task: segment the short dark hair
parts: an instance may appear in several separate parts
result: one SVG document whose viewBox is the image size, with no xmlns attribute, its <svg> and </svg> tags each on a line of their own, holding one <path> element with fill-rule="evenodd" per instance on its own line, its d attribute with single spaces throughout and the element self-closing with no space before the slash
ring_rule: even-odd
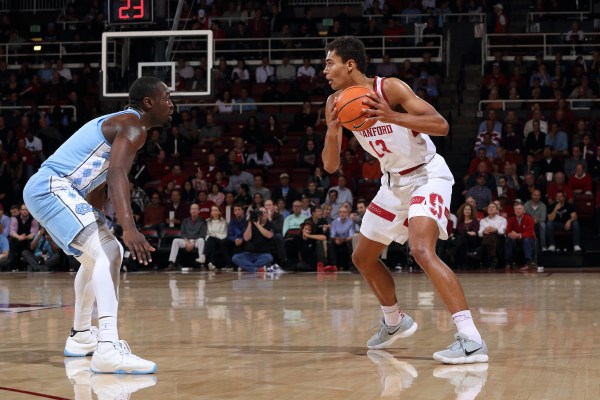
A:
<svg viewBox="0 0 600 400">
<path fill-rule="evenodd" d="M 355 61 L 358 70 L 363 73 L 366 71 L 367 59 L 366 51 L 362 41 L 352 36 L 344 36 L 335 39 L 325 47 L 326 51 L 334 51 L 341 58 L 344 63 L 351 59 Z"/>
<path fill-rule="evenodd" d="M 158 94 L 159 90 L 163 84 L 161 80 L 155 77 L 151 76 L 144 76 L 135 80 L 131 86 L 129 90 L 129 103 L 132 107 L 141 108 L 143 104 L 143 99 L 146 97 L 154 97 Z"/>
</svg>

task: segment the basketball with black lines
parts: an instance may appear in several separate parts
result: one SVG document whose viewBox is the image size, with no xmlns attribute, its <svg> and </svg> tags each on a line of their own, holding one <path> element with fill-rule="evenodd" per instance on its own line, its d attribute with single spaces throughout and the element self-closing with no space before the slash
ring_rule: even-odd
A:
<svg viewBox="0 0 600 400">
<path fill-rule="evenodd" d="M 374 120 L 367 120 L 369 113 L 361 111 L 370 107 L 362 103 L 364 99 L 368 99 L 367 94 L 374 92 L 372 90 L 364 86 L 350 86 L 342 91 L 339 95 L 337 99 L 338 118 L 341 124 L 346 128 L 353 131 L 361 131 L 371 127 L 378 121 Z"/>
</svg>

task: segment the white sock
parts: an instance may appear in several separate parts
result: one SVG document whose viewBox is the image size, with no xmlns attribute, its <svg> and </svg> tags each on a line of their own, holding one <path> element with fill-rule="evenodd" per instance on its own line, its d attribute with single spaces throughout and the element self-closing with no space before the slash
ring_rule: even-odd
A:
<svg viewBox="0 0 600 400">
<path fill-rule="evenodd" d="M 86 255 L 84 254 L 77 258 L 81 264 L 74 281 L 75 296 L 74 319 L 73 328 L 77 331 L 84 331 L 91 328 L 91 320 L 95 298 L 95 294 L 93 289 L 93 285 L 91 281 L 94 262 Z"/>
<path fill-rule="evenodd" d="M 396 304 L 389 306 L 381 306 L 381 309 L 384 315 L 384 320 L 387 326 L 398 326 L 403 316 L 403 314 L 397 302 Z"/>
<path fill-rule="evenodd" d="M 470 310 L 464 310 L 456 313 L 452 315 L 452 319 L 456 325 L 458 331 L 467 335 L 469 339 L 478 343 L 483 343 L 482 339 L 474 323 Z"/>
<path fill-rule="evenodd" d="M 99 341 L 104 342 L 111 342 L 115 343 L 119 341 L 118 337 L 117 324 L 117 318 L 112 316 L 108 316 L 99 318 Z"/>
</svg>

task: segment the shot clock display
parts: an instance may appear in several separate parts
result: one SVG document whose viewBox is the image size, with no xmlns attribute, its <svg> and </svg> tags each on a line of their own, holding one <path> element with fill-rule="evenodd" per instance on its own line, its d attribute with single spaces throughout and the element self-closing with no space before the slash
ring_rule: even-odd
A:
<svg viewBox="0 0 600 400">
<path fill-rule="evenodd" d="M 153 8 L 152 6 L 153 0 L 108 0 L 109 10 L 109 23 L 114 24 L 132 24 L 149 23 L 153 22 Z"/>
</svg>

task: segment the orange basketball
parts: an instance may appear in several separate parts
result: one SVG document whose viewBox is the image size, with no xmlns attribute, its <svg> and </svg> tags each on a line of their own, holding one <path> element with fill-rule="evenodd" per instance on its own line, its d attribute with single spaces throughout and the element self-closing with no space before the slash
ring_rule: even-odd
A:
<svg viewBox="0 0 600 400">
<path fill-rule="evenodd" d="M 378 121 L 374 120 L 367 121 L 368 114 L 362 112 L 362 108 L 369 108 L 361 102 L 366 98 L 368 93 L 373 93 L 372 89 L 362 86 L 350 86 L 342 91 L 339 95 L 337 100 L 338 118 L 342 125 L 349 130 L 360 131 L 367 129 L 374 125 Z"/>
</svg>

